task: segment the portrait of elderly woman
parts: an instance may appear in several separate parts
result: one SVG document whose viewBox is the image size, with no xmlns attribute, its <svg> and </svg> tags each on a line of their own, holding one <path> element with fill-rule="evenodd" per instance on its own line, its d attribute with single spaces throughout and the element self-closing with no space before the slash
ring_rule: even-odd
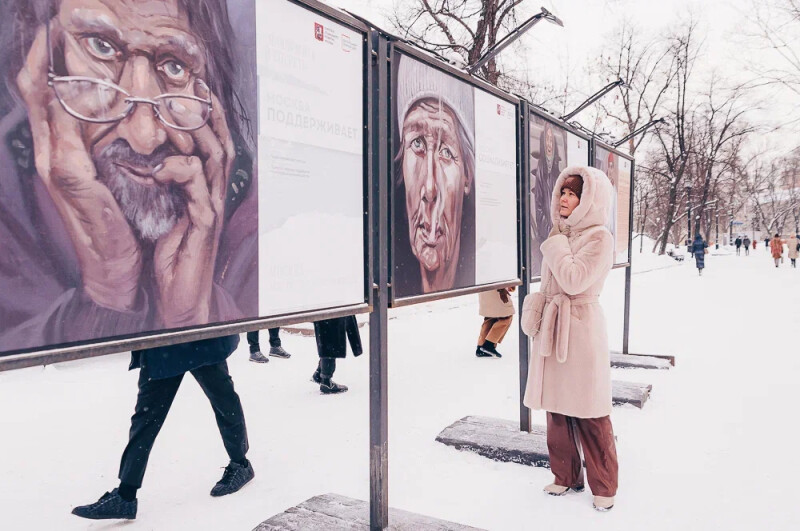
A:
<svg viewBox="0 0 800 531">
<path fill-rule="evenodd" d="M 255 64 L 253 0 L 4 0 L 2 13 L 0 111 L 0 304 L 0 353 L 252 317 L 257 314 L 257 216 L 252 131 L 246 110 L 255 115 L 255 80 L 248 77 Z"/>
<path fill-rule="evenodd" d="M 530 161 L 531 175 L 530 206 L 531 270 L 530 274 L 532 278 L 541 276 L 542 254 L 540 248 L 541 244 L 548 238 L 553 225 L 550 208 L 550 201 L 555 183 L 560 173 L 566 166 L 566 131 L 535 115 L 531 114 L 530 119 Z"/>
<path fill-rule="evenodd" d="M 396 75 L 394 149 L 394 267 L 393 288 L 395 297 L 407 297 L 473 286 L 475 282 L 475 148 L 474 89 L 467 83 L 405 55 L 398 54 L 395 61 Z"/>
</svg>

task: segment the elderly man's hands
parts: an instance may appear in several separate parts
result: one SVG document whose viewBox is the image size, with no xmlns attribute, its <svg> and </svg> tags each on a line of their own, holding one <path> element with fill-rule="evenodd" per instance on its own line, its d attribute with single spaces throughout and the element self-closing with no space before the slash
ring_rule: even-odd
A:
<svg viewBox="0 0 800 531">
<path fill-rule="evenodd" d="M 164 184 L 171 183 L 182 188 L 187 199 L 186 213 L 171 231 L 157 242 L 154 259 L 155 274 L 159 292 L 157 303 L 158 312 L 166 328 L 206 323 L 210 315 L 214 268 L 223 220 L 226 190 L 231 168 L 235 157 L 235 148 L 219 101 L 212 95 L 212 112 L 209 123 L 197 130 L 187 133 L 175 130 L 168 131 L 172 141 L 182 153 L 199 152 L 200 156 L 189 155 L 166 157 L 162 168 L 154 173 L 154 178 Z"/>
<path fill-rule="evenodd" d="M 136 303 L 142 267 L 141 251 L 137 238 L 109 189 L 97 179 L 97 172 L 85 143 L 80 122 L 65 111 L 48 85 L 48 54 L 46 33 L 43 27 L 38 32 L 16 82 L 27 107 L 29 120 L 34 140 L 34 152 L 36 168 L 46 187 L 63 221 L 74 247 L 80 266 L 83 286 L 87 295 L 98 305 L 118 311 L 131 311 Z M 54 34 L 60 28 L 54 23 Z"/>
</svg>

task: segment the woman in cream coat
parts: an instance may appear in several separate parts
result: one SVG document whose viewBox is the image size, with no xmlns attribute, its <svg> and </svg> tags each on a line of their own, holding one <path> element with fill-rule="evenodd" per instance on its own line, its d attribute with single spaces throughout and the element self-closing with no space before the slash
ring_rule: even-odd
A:
<svg viewBox="0 0 800 531">
<path fill-rule="evenodd" d="M 551 206 L 554 225 L 549 237 L 540 247 L 543 255 L 541 291 L 547 296 L 540 329 L 534 342 L 524 402 L 528 408 L 547 411 L 547 437 L 551 468 L 556 480 L 544 490 L 551 495 L 563 495 L 571 491 L 583 491 L 584 483 L 580 451 L 582 445 L 586 464 L 588 482 L 594 496 L 594 508 L 607 511 L 613 506 L 617 488 L 617 458 L 610 416 L 612 406 L 610 368 L 606 321 L 598 297 L 613 263 L 613 237 L 606 227 L 613 188 L 607 176 L 599 170 L 586 167 L 568 167 L 560 175 L 554 188 Z"/>
</svg>

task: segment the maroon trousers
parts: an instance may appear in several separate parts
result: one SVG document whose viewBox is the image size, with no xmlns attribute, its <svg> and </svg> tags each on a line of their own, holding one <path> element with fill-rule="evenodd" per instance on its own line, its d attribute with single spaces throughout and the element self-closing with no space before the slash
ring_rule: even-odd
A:
<svg viewBox="0 0 800 531">
<path fill-rule="evenodd" d="M 549 453 L 551 470 L 555 477 L 555 484 L 568 487 L 584 487 L 584 481 L 581 457 L 581 446 L 585 457 L 587 479 L 592 493 L 597 496 L 610 497 L 616 495 L 618 483 L 618 464 L 613 429 L 609 416 L 597 418 L 578 418 L 547 412 L 547 442 Z"/>
</svg>

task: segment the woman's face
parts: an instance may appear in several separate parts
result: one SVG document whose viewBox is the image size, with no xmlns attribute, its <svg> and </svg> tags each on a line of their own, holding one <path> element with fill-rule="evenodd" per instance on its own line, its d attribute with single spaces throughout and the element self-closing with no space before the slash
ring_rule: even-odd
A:
<svg viewBox="0 0 800 531">
<path fill-rule="evenodd" d="M 567 188 L 562 188 L 559 207 L 559 215 L 565 218 L 569 216 L 580 203 L 580 198 L 571 190 Z"/>
</svg>

